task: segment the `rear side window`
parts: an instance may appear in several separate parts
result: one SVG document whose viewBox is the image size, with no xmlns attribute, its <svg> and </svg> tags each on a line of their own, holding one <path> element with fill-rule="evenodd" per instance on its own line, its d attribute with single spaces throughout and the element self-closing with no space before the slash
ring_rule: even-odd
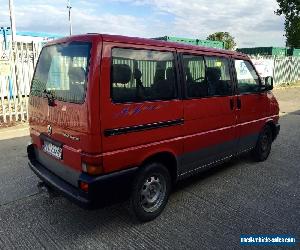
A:
<svg viewBox="0 0 300 250">
<path fill-rule="evenodd" d="M 187 96 L 191 98 L 195 98 L 215 96 L 224 96 L 232 94 L 232 83 L 230 75 L 229 64 L 229 60 L 225 58 L 219 57 L 213 57 L 189 55 L 183 55 L 183 61 L 185 74 L 185 78 L 187 87 Z"/>
<path fill-rule="evenodd" d="M 235 60 L 235 65 L 237 76 L 238 87 L 239 93 L 254 93 L 259 91 L 260 89 L 260 83 L 259 78 L 254 68 L 251 64 L 250 62 L 242 60 Z"/>
<path fill-rule="evenodd" d="M 84 101 L 87 84 L 87 79 L 91 45 L 92 44 L 85 42 L 74 42 L 70 43 L 47 46 L 42 50 L 32 82 L 31 91 L 31 95 L 42 96 L 50 92 L 54 97 L 56 99 L 67 102 L 80 103 Z"/>
<path fill-rule="evenodd" d="M 147 50 L 126 49 L 120 48 L 113 48 L 112 51 L 111 78 L 111 97 L 113 101 L 118 103 L 129 102 L 137 102 L 155 100 L 169 100 L 177 97 L 176 70 L 175 65 L 174 54 L 171 52 L 163 52 Z"/>
</svg>

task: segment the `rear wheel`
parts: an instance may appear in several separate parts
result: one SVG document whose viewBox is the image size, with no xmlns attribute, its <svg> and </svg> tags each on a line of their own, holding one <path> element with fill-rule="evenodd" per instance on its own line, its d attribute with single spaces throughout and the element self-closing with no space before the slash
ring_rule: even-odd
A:
<svg viewBox="0 0 300 250">
<path fill-rule="evenodd" d="M 256 161 L 263 161 L 267 159 L 269 155 L 271 150 L 272 140 L 272 131 L 270 127 L 271 126 L 265 126 L 263 130 L 261 132 L 258 139 L 256 146 L 253 151 L 253 155 Z"/>
<path fill-rule="evenodd" d="M 166 167 L 159 163 L 150 163 L 141 169 L 138 173 L 133 185 L 130 201 L 130 208 L 136 218 L 140 221 L 144 222 L 152 220 L 158 216 L 163 210 L 167 203 L 169 197 L 171 186 L 171 178 L 169 172 Z"/>
</svg>

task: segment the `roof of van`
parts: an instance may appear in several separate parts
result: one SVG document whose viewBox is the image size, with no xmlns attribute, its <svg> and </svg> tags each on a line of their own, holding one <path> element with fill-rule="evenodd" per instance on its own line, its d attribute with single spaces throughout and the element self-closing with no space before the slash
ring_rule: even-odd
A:
<svg viewBox="0 0 300 250">
<path fill-rule="evenodd" d="M 131 37 L 127 36 L 115 35 L 103 34 L 99 34 L 97 35 L 101 35 L 104 41 L 119 42 L 123 42 L 135 44 L 151 45 L 156 46 L 161 46 L 174 48 L 189 49 L 205 51 L 212 52 L 216 52 L 224 54 L 245 56 L 245 54 L 239 52 L 226 50 L 224 49 L 211 48 L 202 46 L 185 44 L 183 43 L 172 42 L 147 38 Z"/>
<path fill-rule="evenodd" d="M 95 33 L 89 33 L 87 34 L 71 36 L 76 39 L 76 37 L 80 38 L 84 37 L 88 37 L 101 36 L 103 40 L 103 41 L 114 42 L 145 45 L 163 47 L 175 48 L 180 49 L 185 49 L 201 51 L 210 52 L 215 52 L 223 54 L 244 57 L 248 57 L 247 55 L 240 52 L 233 51 L 221 49 L 205 47 L 204 46 L 192 45 L 182 43 L 172 42 L 147 38 L 132 37 L 119 35 L 115 35 Z M 58 42 L 62 42 L 67 40 L 72 37 L 66 37 L 61 39 L 51 41 L 50 44 L 52 44 Z"/>
</svg>

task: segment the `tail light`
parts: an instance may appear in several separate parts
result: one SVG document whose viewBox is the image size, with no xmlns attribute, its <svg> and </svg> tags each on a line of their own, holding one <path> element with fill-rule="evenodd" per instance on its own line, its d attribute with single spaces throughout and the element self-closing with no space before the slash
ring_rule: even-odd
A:
<svg viewBox="0 0 300 250">
<path fill-rule="evenodd" d="M 103 173 L 103 167 L 102 160 L 102 156 L 96 155 L 82 154 L 82 171 L 91 175 L 99 175 Z"/>
<path fill-rule="evenodd" d="M 103 173 L 103 167 L 100 165 L 92 165 L 88 163 L 83 162 L 82 164 L 82 168 L 83 172 L 85 172 L 91 175 L 99 175 Z"/>
<path fill-rule="evenodd" d="M 79 183 L 79 188 L 85 192 L 88 192 L 89 190 L 89 184 L 85 182 L 81 181 Z"/>
</svg>

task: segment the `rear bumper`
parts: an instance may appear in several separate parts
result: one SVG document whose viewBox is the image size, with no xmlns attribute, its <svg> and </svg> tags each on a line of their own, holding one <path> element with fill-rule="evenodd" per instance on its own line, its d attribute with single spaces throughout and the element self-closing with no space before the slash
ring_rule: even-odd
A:
<svg viewBox="0 0 300 250">
<path fill-rule="evenodd" d="M 38 177 L 48 185 L 61 193 L 71 201 L 83 208 L 89 209 L 106 206 L 116 202 L 121 201 L 127 198 L 130 192 L 130 187 L 138 167 L 128 169 L 97 177 L 91 176 L 85 173 L 81 173 L 77 182 L 83 181 L 89 184 L 89 191 L 85 192 L 78 188 L 72 185 L 50 171 L 36 160 L 35 155 L 34 147 L 32 144 L 27 147 L 27 151 L 29 160 L 28 165 Z"/>
</svg>

